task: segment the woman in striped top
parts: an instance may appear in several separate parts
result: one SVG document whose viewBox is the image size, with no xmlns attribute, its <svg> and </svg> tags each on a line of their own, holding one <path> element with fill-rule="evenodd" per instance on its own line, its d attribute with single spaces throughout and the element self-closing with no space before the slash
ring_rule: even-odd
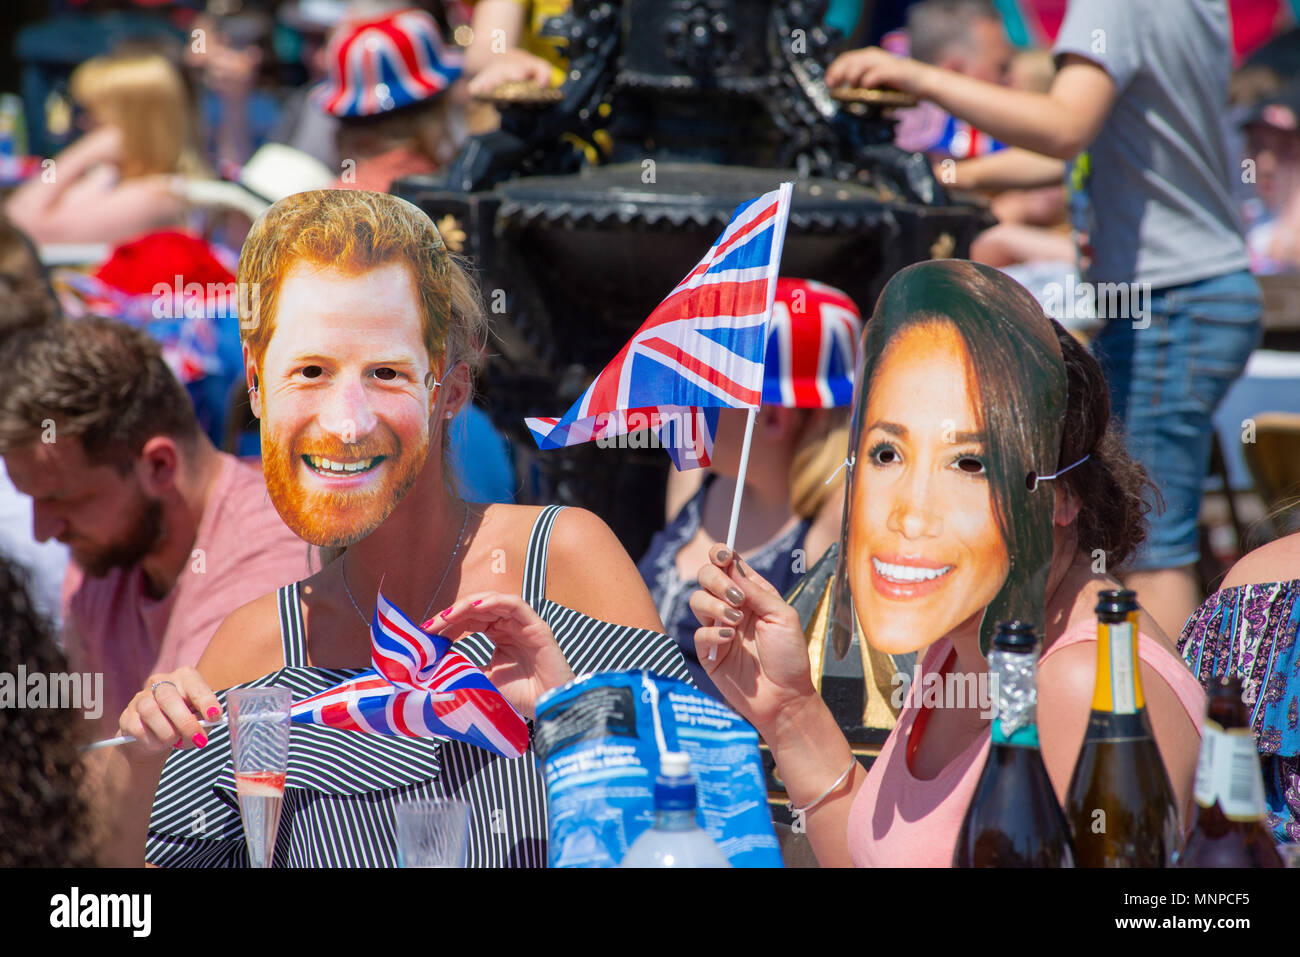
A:
<svg viewBox="0 0 1300 957">
<path fill-rule="evenodd" d="M 261 419 L 268 492 L 285 522 L 310 543 L 347 550 L 314 576 L 242 607 L 226 618 L 195 668 L 153 677 L 120 718 L 121 729 L 139 740 L 119 749 L 101 794 L 116 816 L 106 861 L 123 865 L 147 860 L 163 866 L 245 864 L 226 730 L 205 737 L 196 717 L 220 715 L 224 697 L 213 688 L 280 685 L 302 700 L 370 666 L 369 619 L 382 578 L 384 595 L 421 622 L 446 603 L 427 625 L 457 642 L 519 712 L 532 718 L 539 693 L 590 671 L 645 668 L 685 680 L 688 672 L 631 560 L 605 524 L 583 510 L 466 504 L 447 479 L 445 425 L 469 397 L 470 371 L 485 321 L 468 279 L 448 258 L 431 222 L 418 209 L 391 196 L 357 191 L 318 191 L 283 199 L 256 223 L 241 254 L 239 281 L 259 288 L 260 301 L 241 323 L 253 411 Z M 531 750 L 512 762 L 463 744 L 294 726 L 276 862 L 285 865 L 387 865 L 396 863 L 393 806 L 407 798 L 458 797 L 472 805 L 470 864 L 488 866 L 545 865 L 545 795 Z"/>
<path fill-rule="evenodd" d="M 295 724 L 291 737 L 290 764 L 275 862 L 279 866 L 395 866 L 396 846 L 393 812 L 396 803 L 423 798 L 457 798 L 471 803 L 470 866 L 545 866 L 547 825 L 544 785 L 532 750 L 511 761 L 461 742 L 393 737 Z M 166 764 L 154 801 L 146 854 L 149 863 L 164 866 L 246 866 L 247 860 L 238 810 L 227 729 L 219 725 L 204 747 L 177 751 Z M 577 516 L 552 506 L 538 514 L 523 559 L 522 607 L 534 612 L 552 633 L 574 673 L 643 668 L 689 681 L 677 645 L 656 629 L 639 629 L 602 622 L 547 597 L 548 550 L 553 574 L 562 561 L 563 523 Z M 284 666 L 237 687 L 287 686 L 298 701 L 356 675 L 362 668 L 312 667 L 305 617 L 313 615 L 309 581 L 287 586 L 261 602 L 274 602 Z M 458 641 L 455 647 L 478 665 L 487 666 L 494 653 L 493 642 L 480 632 Z M 474 596 L 457 601 L 449 618 L 457 621 Z M 511 701 L 531 718 L 524 700 Z M 362 624 L 352 609 L 347 609 L 359 632 Z M 227 691 L 214 695 L 224 709 Z"/>
</svg>

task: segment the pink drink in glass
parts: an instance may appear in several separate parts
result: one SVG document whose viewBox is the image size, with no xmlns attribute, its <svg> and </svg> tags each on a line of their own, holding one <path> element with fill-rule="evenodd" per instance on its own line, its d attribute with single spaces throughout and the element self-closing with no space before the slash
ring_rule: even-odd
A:
<svg viewBox="0 0 1300 957">
<path fill-rule="evenodd" d="M 247 772 L 235 774 L 240 811 L 252 866 L 260 868 L 270 867 L 275 843 L 282 806 L 286 774 L 282 772 Z"/>
</svg>

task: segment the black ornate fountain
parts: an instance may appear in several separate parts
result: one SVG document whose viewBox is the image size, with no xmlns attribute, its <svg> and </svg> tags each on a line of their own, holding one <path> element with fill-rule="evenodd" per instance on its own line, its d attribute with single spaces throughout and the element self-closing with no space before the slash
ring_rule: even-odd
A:
<svg viewBox="0 0 1300 957">
<path fill-rule="evenodd" d="M 501 105 L 501 129 L 471 140 L 445 175 L 402 180 L 395 191 L 421 206 L 450 235 L 464 234 L 464 251 L 478 266 L 500 342 L 481 385 L 494 422 L 514 439 L 540 499 L 590 507 L 610 524 L 635 558 L 661 523 L 667 456 L 655 449 L 603 449 L 588 445 L 538 454 L 523 421 L 527 415 L 561 415 L 710 245 L 736 205 L 791 179 L 796 181 L 781 273 L 828 282 L 848 292 L 867 314 L 888 277 L 919 259 L 966 255 L 972 237 L 990 221 L 980 206 L 951 200 L 921 157 L 893 145 L 893 121 L 880 102 L 840 104 L 821 80 L 840 40 L 821 27 L 826 0 L 574 0 L 569 13 L 548 23 L 546 32 L 565 39 L 572 69 L 556 103 Z M 860 696 L 842 718 L 858 742 L 879 740 L 864 727 Z"/>
</svg>

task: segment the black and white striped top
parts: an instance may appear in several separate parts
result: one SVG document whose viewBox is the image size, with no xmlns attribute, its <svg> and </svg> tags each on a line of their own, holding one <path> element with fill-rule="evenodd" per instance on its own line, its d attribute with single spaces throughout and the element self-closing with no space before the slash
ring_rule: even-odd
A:
<svg viewBox="0 0 1300 957">
<path fill-rule="evenodd" d="M 438 739 L 414 739 L 294 724 L 284 802 L 274 859 L 275 866 L 397 866 L 394 806 L 412 799 L 458 798 L 471 804 L 468 866 L 547 866 L 547 821 L 544 784 L 531 748 L 518 759 L 505 759 L 465 743 Z M 224 725 L 213 729 L 206 747 L 176 752 L 167 760 L 155 798 L 146 850 L 147 861 L 160 866 L 240 867 L 249 865 L 238 809 L 228 731 Z M 690 678 L 677 645 L 663 634 L 602 622 L 545 599 L 546 551 L 559 506 L 543 509 L 529 538 L 522 596 L 548 624 L 575 674 L 643 668 L 688 682 Z M 357 675 L 362 669 L 335 670 L 308 667 L 297 583 L 279 589 L 279 604 L 286 668 L 237 687 L 287 686 L 297 702 Z M 493 654 L 493 643 L 479 633 L 457 641 L 456 648 L 483 667 Z M 227 690 L 216 693 L 224 707 Z"/>
</svg>

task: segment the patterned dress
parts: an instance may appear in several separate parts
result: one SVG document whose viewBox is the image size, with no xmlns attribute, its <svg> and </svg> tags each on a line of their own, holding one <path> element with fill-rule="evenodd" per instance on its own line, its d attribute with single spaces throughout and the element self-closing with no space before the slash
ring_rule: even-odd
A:
<svg viewBox="0 0 1300 957">
<path fill-rule="evenodd" d="M 1243 681 L 1243 699 L 1250 710 L 1264 775 L 1268 824 L 1277 842 L 1300 843 L 1300 676 L 1300 645 L 1297 641 L 1297 628 L 1300 623 L 1300 580 L 1246 585 L 1224 589 L 1209 597 L 1187 623 L 1177 643 L 1181 654 L 1204 687 L 1233 674 Z"/>
<path fill-rule="evenodd" d="M 396 866 L 397 858 L 394 806 L 411 800 L 454 798 L 470 803 L 469 867 L 547 866 L 547 813 L 544 783 L 531 747 L 517 759 L 506 759 L 463 742 L 372 734 L 294 723 L 281 822 L 274 854 L 274 866 L 305 867 Z M 167 761 L 155 797 L 146 849 L 147 862 L 170 867 L 247 867 L 248 859 L 238 809 L 228 731 L 225 725 L 213 729 L 206 747 L 175 752 Z M 548 624 L 575 674 L 643 668 L 690 683 L 677 646 L 663 634 L 599 621 L 545 598 L 546 546 L 559 507 L 544 508 L 530 535 L 522 596 Z M 358 675 L 363 669 L 332 670 L 308 666 L 297 583 L 279 590 L 279 612 L 287 667 L 239 687 L 288 687 L 296 702 Z M 482 634 L 458 640 L 455 647 L 482 668 L 492 658 L 493 644 Z M 228 689 L 216 693 L 224 705 Z"/>
</svg>

